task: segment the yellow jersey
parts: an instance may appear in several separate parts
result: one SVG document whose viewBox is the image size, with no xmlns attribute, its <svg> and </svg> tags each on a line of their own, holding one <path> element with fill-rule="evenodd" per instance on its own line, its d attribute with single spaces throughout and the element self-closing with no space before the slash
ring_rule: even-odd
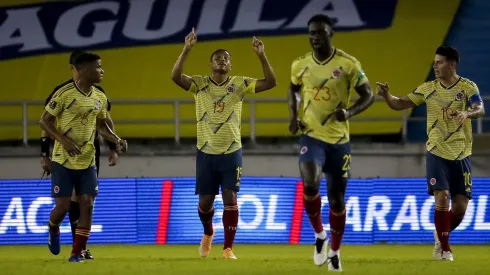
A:
<svg viewBox="0 0 490 275">
<path fill-rule="evenodd" d="M 232 153 L 238 150 L 242 147 L 241 138 L 241 119 L 243 98 L 248 94 L 255 93 L 256 79 L 240 76 L 232 76 L 222 83 L 216 83 L 208 76 L 196 75 L 191 77 L 192 83 L 189 91 L 194 94 L 196 105 L 197 135 L 197 148 L 205 153 L 215 155 Z"/>
<path fill-rule="evenodd" d="M 332 113 L 338 108 L 347 108 L 349 104 L 351 96 L 351 89 L 369 82 L 359 62 L 353 57 L 338 49 L 334 49 L 332 55 L 326 60 L 322 62 L 316 59 L 313 53 L 309 53 L 294 60 L 291 69 L 291 82 L 295 85 L 301 85 L 301 95 L 303 100 L 302 109 L 299 115 L 306 128 L 302 133 L 331 144 L 343 144 L 349 142 L 349 123 L 337 121 Z"/>
<path fill-rule="evenodd" d="M 55 141 L 52 156 L 52 161 L 56 162 L 70 169 L 77 170 L 87 169 L 95 164 L 95 152 L 94 141 L 96 133 L 96 118 L 105 119 L 107 114 L 108 101 L 103 92 L 95 87 L 91 87 L 91 90 L 87 95 L 78 89 L 73 81 L 69 81 L 55 92 L 46 106 L 45 110 L 52 115 L 56 117 L 56 127 L 59 132 L 64 135 L 77 145 L 81 150 L 82 154 L 71 157 L 64 149 L 60 142 Z"/>
<path fill-rule="evenodd" d="M 445 87 L 439 80 L 435 80 L 423 83 L 411 93 L 407 96 L 417 106 L 425 102 L 427 107 L 427 130 L 428 140 L 426 144 L 427 151 L 435 155 L 448 160 L 460 160 L 472 154 L 472 130 L 471 119 L 467 119 L 461 124 L 458 123 L 454 115 L 457 111 L 470 110 L 473 103 L 482 101 L 479 92 L 477 85 L 468 79 L 461 77 L 457 82 L 449 87 Z"/>
</svg>

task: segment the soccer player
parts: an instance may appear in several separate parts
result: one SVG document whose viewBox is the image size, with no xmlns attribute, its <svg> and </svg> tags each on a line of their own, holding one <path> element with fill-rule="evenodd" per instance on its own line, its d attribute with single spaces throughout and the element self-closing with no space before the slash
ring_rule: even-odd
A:
<svg viewBox="0 0 490 275">
<path fill-rule="evenodd" d="M 291 71 L 291 82 L 288 93 L 290 116 L 290 122 L 289 131 L 294 135 L 301 129 L 300 144 L 299 168 L 304 187 L 304 205 L 311 224 L 314 229 L 316 239 L 313 258 L 315 264 L 320 266 L 328 262 L 328 270 L 335 271 L 342 271 L 340 259 L 340 247 L 344 231 L 346 218 L 344 197 L 349 176 L 350 162 L 350 143 L 348 119 L 362 112 L 372 104 L 374 97 L 366 76 L 359 62 L 353 57 L 332 45 L 331 41 L 334 34 L 332 20 L 326 15 L 321 14 L 312 16 L 307 25 L 309 32 L 312 51 L 300 57 L 293 61 Z M 328 237 L 322 225 L 321 204 L 321 197 L 319 193 L 319 187 L 322 176 L 322 172 L 326 174 L 328 199 L 330 208 L 330 215 L 331 246 L 327 256 Z M 359 94 L 360 98 L 350 107 L 351 87 Z M 301 117 L 299 113 L 298 97 L 301 93 L 304 102 Z"/>
<path fill-rule="evenodd" d="M 258 93 L 273 88 L 276 84 L 276 78 L 272 68 L 265 54 L 263 42 L 253 37 L 252 47 L 261 62 L 264 75 L 263 80 L 240 76 L 228 76 L 232 67 L 231 60 L 231 55 L 227 50 L 219 49 L 211 54 L 209 65 L 211 70 L 211 76 L 198 75 L 190 76 L 183 74 L 184 63 L 196 41 L 197 37 L 194 29 L 185 37 L 185 45 L 172 70 L 172 80 L 183 89 L 190 92 L 194 95 L 196 103 L 197 135 L 196 180 L 196 193 L 199 197 L 198 213 L 204 229 L 204 235 L 201 241 L 199 251 L 201 257 L 207 257 L 211 251 L 211 247 L 215 232 L 213 228 L 212 220 L 214 213 L 214 199 L 219 193 L 220 185 L 224 206 L 223 218 L 224 236 L 223 259 L 236 259 L 232 249 L 238 223 L 237 191 L 239 191 L 242 172 L 242 148 L 240 128 L 243 98 L 249 94 Z"/>
<path fill-rule="evenodd" d="M 402 110 L 412 108 L 426 102 L 427 114 L 427 135 L 426 172 L 428 193 L 435 197 L 435 212 L 434 221 L 436 229 L 434 233 L 435 242 L 433 257 L 437 260 L 446 260 L 453 261 L 452 251 L 449 244 L 449 233 L 458 227 L 464 217 L 469 200 L 472 196 L 471 162 L 470 157 L 472 150 L 472 129 L 471 120 L 485 115 L 483 102 L 476 84 L 469 80 L 458 75 L 456 69 L 459 59 L 459 54 L 456 49 L 446 46 L 441 46 L 436 50 L 433 67 L 436 79 L 423 83 L 407 96 L 396 97 L 389 93 L 389 87 L 387 83 L 377 83 L 378 94 L 384 98 L 392 110 Z M 452 202 L 451 209 L 449 212 L 449 195 Z"/>
<path fill-rule="evenodd" d="M 47 135 L 45 131 L 42 131 L 41 140 L 41 166 L 48 176 L 51 172 L 51 163 L 50 152 L 49 152 L 52 139 Z M 69 217 L 73 241 L 75 240 L 76 226 L 80 216 L 80 207 L 75 193 L 73 190 L 69 213 Z M 109 160 L 109 166 L 113 166 L 117 164 L 118 157 L 116 145 L 108 140 L 108 145 L 110 149 Z M 94 140 L 95 152 L 95 161 L 97 169 L 97 178 L 99 174 L 100 158 L 100 146 L 97 132 Z M 55 88 L 45 101 L 45 106 L 47 106 L 54 94 L 62 87 L 76 80 L 72 79 L 56 87 Z M 107 103 L 107 115 L 106 122 L 113 132 L 114 130 L 113 122 L 110 116 L 111 105 L 109 100 Z M 73 70 L 75 58 L 84 52 L 76 50 L 71 54 L 69 63 Z M 90 251 L 84 247 L 81 254 L 83 259 L 94 259 Z M 95 88 L 104 93 L 104 91 L 100 86 L 94 85 Z"/>
<path fill-rule="evenodd" d="M 55 199 L 55 207 L 50 213 L 48 247 L 54 255 L 60 254 L 59 226 L 70 208 L 72 192 L 74 188 L 80 204 L 80 218 L 77 226 L 70 262 L 82 262 L 81 253 L 86 244 L 90 232 L 94 199 L 98 192 L 97 171 L 96 173 L 94 139 L 97 130 L 105 139 L 117 144 L 122 151 L 127 151 L 127 142 L 119 138 L 106 123 L 108 103 L 106 95 L 92 85 L 101 81 L 104 73 L 101 66 L 101 60 L 98 55 L 91 53 L 83 53 L 75 58 L 72 70 L 74 81 L 69 82 L 57 90 L 45 108 L 40 121 L 40 126 L 47 134 L 55 139 L 55 143 L 53 151 L 51 168 L 52 176 L 52 195 Z"/>
</svg>

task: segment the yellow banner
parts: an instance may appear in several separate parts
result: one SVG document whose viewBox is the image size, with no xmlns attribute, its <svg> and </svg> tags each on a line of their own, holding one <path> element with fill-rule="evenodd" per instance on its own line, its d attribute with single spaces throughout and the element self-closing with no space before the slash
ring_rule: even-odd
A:
<svg viewBox="0 0 490 275">
<path fill-rule="evenodd" d="M 425 1 L 401 0 L 396 2 L 393 20 L 387 28 L 355 28 L 356 20 L 347 21 L 339 17 L 338 24 L 344 24 L 347 29 L 336 33 L 333 42 L 335 46 L 354 56 L 361 62 L 373 88 L 376 81 L 389 81 L 394 94 L 407 94 L 424 81 L 428 74 L 435 50 L 443 42 L 461 0 Z M 44 3 L 41 9 L 48 9 L 55 5 L 59 20 L 51 24 L 48 18 L 45 24 L 42 15 L 43 10 L 39 12 L 40 23 L 45 29 L 45 37 L 38 37 L 35 44 L 32 39 L 19 42 L 10 37 L 0 37 L 0 52 L 6 43 L 20 56 L 16 58 L 3 58 L 1 52 L 0 69 L 2 79 L 0 101 L 23 100 L 44 100 L 54 87 L 71 77 L 68 63 L 69 51 L 73 48 L 84 48 L 70 46 L 71 40 L 63 39 L 72 34 L 67 33 L 63 36 L 63 26 L 59 25 L 62 19 L 66 28 L 70 27 L 70 21 L 63 16 L 71 11 L 64 7 L 74 3 L 58 3 Z M 177 87 L 170 79 L 170 71 L 181 50 L 184 34 L 169 42 L 141 44 L 137 46 L 125 46 L 124 41 L 113 47 L 103 41 L 93 50 L 102 56 L 105 75 L 102 85 L 110 99 L 192 99 L 191 95 Z M 251 35 L 221 40 L 219 35 L 199 35 L 199 25 L 204 23 L 199 21 L 197 30 L 198 41 L 187 61 L 185 72 L 189 74 L 208 74 L 209 55 L 217 48 L 226 48 L 231 52 L 233 60 L 233 74 L 257 77 L 262 77 L 261 66 L 251 47 Z M 260 98 L 286 98 L 289 82 L 290 66 L 293 59 L 310 51 L 307 31 L 302 29 L 303 35 L 293 32 L 276 35 L 263 30 L 256 31 L 264 42 L 266 51 L 277 75 L 278 85 L 272 90 L 253 97 Z M 111 114 L 115 120 L 156 119 L 173 119 L 175 110 L 171 104 L 145 105 L 130 105 L 114 104 Z M 174 137 L 174 125 L 116 125 L 118 134 L 125 137 Z M 1 126 L 0 139 L 20 139 L 22 135 L 22 107 L 18 106 L 1 107 L 1 121 L 19 121 L 19 126 Z M 351 134 L 372 134 L 395 133 L 400 130 L 401 122 L 351 122 Z M 259 103 L 256 107 L 256 118 L 288 118 L 288 107 L 285 103 Z M 288 136 L 287 122 L 281 123 L 257 123 L 256 136 Z M 400 113 L 389 110 L 383 103 L 376 103 L 361 117 L 400 117 Z M 195 119 L 194 104 L 183 104 L 179 112 L 181 119 Z M 195 123 L 180 126 L 180 132 L 183 137 L 196 137 Z M 28 106 L 28 120 L 37 121 L 42 113 L 42 106 Z M 117 7 L 105 1 L 89 5 L 107 4 L 105 13 L 92 15 L 110 17 L 112 12 L 121 12 L 121 6 Z M 129 24 L 133 15 L 129 11 L 121 33 L 134 37 L 139 35 L 144 39 L 143 34 L 132 33 Z M 39 138 L 40 130 L 36 124 L 28 127 L 28 138 Z M 173 5 L 185 5 L 193 0 L 168 1 L 168 9 Z M 248 24 L 240 25 L 240 10 L 233 28 L 247 29 Z M 7 9 L 22 2 L 8 0 L 1 3 Z M 248 123 L 243 124 L 242 136 L 247 136 L 251 133 Z M 243 118 L 248 118 L 250 113 L 248 104 L 244 104 Z M 294 18 L 301 18 L 299 14 L 286 23 L 284 29 L 295 24 Z M 244 5 L 257 1 L 242 1 L 237 9 L 244 9 Z M 36 50 L 31 51 L 19 49 L 22 44 Z M 115 21 L 113 28 L 117 30 L 121 21 Z M 20 28 L 21 34 L 32 30 Z M 180 33 L 188 32 L 190 28 L 185 27 Z M 10 27 L 4 22 L 0 29 Z M 213 27 L 200 29 L 211 32 Z M 109 24 L 113 21 L 105 21 L 99 24 Z M 54 29 L 46 32 L 47 25 Z M 208 0 L 201 9 L 207 8 Z M 155 33 L 145 32 L 147 36 Z M 56 47 L 61 49 L 51 52 Z M 18 9 L 23 5 L 12 7 Z M 77 17 L 73 12 L 71 18 Z M 324 1 L 335 3 L 340 1 Z M 440 8 L 442 2 L 445 9 Z"/>
</svg>

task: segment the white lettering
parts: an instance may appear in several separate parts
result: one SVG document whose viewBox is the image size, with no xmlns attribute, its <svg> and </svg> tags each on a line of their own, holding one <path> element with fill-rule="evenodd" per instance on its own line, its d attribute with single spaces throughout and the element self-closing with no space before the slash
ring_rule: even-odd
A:
<svg viewBox="0 0 490 275">
<path fill-rule="evenodd" d="M 399 212 L 396 218 L 391 230 L 398 231 L 400 230 L 403 224 L 410 224 L 410 228 L 412 231 L 416 230 L 420 230 L 418 218 L 417 203 L 415 195 L 408 195 L 405 199 Z"/>
<path fill-rule="evenodd" d="M 307 22 L 312 15 L 320 12 L 325 14 L 332 18 L 337 20 L 335 26 L 346 27 L 360 27 L 366 25 L 361 19 L 355 4 L 352 0 L 312 0 L 304 7 L 291 23 L 286 26 L 286 29 L 292 29 L 305 28 Z"/>
<path fill-rule="evenodd" d="M 238 225 L 240 229 L 245 229 L 254 230 L 258 228 L 262 222 L 264 218 L 264 208 L 262 203 L 259 198 L 254 195 L 243 195 L 238 202 L 239 209 L 244 204 L 248 202 L 250 202 L 254 205 L 255 209 L 255 213 L 254 218 L 255 219 L 250 222 L 245 222 L 239 218 L 239 223 Z"/>
<path fill-rule="evenodd" d="M 167 7 L 163 20 L 162 26 L 157 30 L 148 30 L 147 27 L 152 11 L 155 0 L 144 1 L 138 0 L 130 0 L 130 7 L 128 17 L 123 30 L 123 34 L 129 38 L 144 40 L 152 40 L 170 36 L 179 32 L 184 29 L 189 16 L 189 14 L 193 0 L 170 0 Z"/>
<path fill-rule="evenodd" d="M 286 223 L 276 223 L 275 221 L 275 217 L 277 205 L 278 195 L 270 195 L 269 202 L 267 218 L 266 225 L 266 229 L 269 230 L 286 230 Z"/>
<path fill-rule="evenodd" d="M 0 224 L 0 234 L 5 234 L 9 227 L 17 227 L 17 234 L 26 234 L 26 227 L 25 223 L 22 203 L 22 199 L 19 197 L 13 197 Z M 14 217 L 15 214 L 15 219 Z"/>
<path fill-rule="evenodd" d="M 385 231 L 389 230 L 389 228 L 385 217 L 389 212 L 391 208 L 391 203 L 390 199 L 386 196 L 372 196 L 369 200 L 367 208 L 367 212 L 364 227 L 364 231 L 373 231 L 373 223 L 375 219 L 380 231 Z M 378 204 L 381 204 L 381 209 L 378 210 L 376 209 Z"/>
<path fill-rule="evenodd" d="M 261 17 L 265 0 L 248 0 L 246 1 L 241 1 L 237 14 L 237 17 L 234 25 L 230 31 L 233 32 L 247 31 L 258 30 L 268 30 L 277 29 L 287 21 L 287 19 L 283 19 L 272 21 L 261 21 L 260 18 Z M 303 26 L 304 28 L 304 21 Z"/>
<path fill-rule="evenodd" d="M 358 231 L 362 231 L 362 224 L 360 210 L 359 197 L 355 196 L 351 196 L 346 203 L 346 224 L 352 224 L 353 228 L 353 231 L 357 232 Z"/>
<path fill-rule="evenodd" d="M 48 197 L 39 197 L 34 201 L 32 202 L 28 209 L 26 220 L 27 226 L 32 233 L 46 233 L 47 231 L 47 226 L 44 224 L 40 224 L 42 225 L 37 224 L 37 215 L 39 208 L 43 205 L 50 205 L 54 204 L 52 198 Z"/>
<path fill-rule="evenodd" d="M 485 222 L 485 218 L 487 205 L 488 196 L 486 195 L 480 195 L 478 201 L 478 205 L 475 218 L 475 224 L 474 229 L 477 230 L 490 230 L 490 220 L 489 222 Z"/>
<path fill-rule="evenodd" d="M 104 10 L 109 11 L 116 15 L 119 9 L 119 4 L 116 2 L 100 2 L 98 3 L 93 3 L 77 6 L 67 11 L 61 15 L 54 31 L 54 36 L 57 42 L 64 46 L 71 47 L 77 47 L 98 44 L 111 41 L 112 32 L 116 24 L 117 20 L 107 20 L 93 23 L 94 27 L 93 34 L 89 37 L 84 37 L 79 34 L 79 28 L 84 17 L 93 12 L 99 10 Z"/>
<path fill-rule="evenodd" d="M 212 1 L 205 1 L 197 26 L 196 31 L 197 35 L 222 34 L 223 32 L 221 25 L 222 25 L 226 9 L 229 0 L 214 0 Z"/>
<path fill-rule="evenodd" d="M 432 211 L 434 203 L 434 199 L 431 197 L 427 199 L 426 199 L 421 209 L 420 219 L 420 223 L 422 227 L 424 230 L 433 231 L 435 228 L 434 224 L 432 223 L 430 217 L 430 213 L 434 211 Z"/>
<path fill-rule="evenodd" d="M 464 218 L 460 224 L 455 230 L 464 230 L 468 228 L 466 227 L 469 227 L 473 219 L 475 210 L 474 204 L 472 199 L 468 203 Z"/>
<path fill-rule="evenodd" d="M 22 47 L 18 50 L 21 52 L 39 50 L 53 47 L 48 42 L 42 25 L 38 17 L 38 13 L 41 8 L 39 7 L 34 7 L 32 8 L 9 10 L 6 11 L 7 17 L 3 24 L 0 27 L 0 48 L 7 46 L 22 45 Z"/>
</svg>

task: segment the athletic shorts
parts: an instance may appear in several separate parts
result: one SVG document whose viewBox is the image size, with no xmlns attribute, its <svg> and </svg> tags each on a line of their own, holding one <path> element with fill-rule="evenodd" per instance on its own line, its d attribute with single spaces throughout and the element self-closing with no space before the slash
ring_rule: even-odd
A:
<svg viewBox="0 0 490 275">
<path fill-rule="evenodd" d="M 471 166 L 471 160 L 469 156 L 461 160 L 448 160 L 435 155 L 427 151 L 426 158 L 426 166 L 427 184 L 428 194 L 433 195 L 435 190 L 448 190 L 452 198 L 456 195 L 462 195 L 467 196 L 470 200 L 472 197 L 472 189 Z"/>
<path fill-rule="evenodd" d="M 232 153 L 219 155 L 207 154 L 197 149 L 196 162 L 196 184 L 195 193 L 201 195 L 215 195 L 219 194 L 219 188 L 224 189 L 230 189 L 238 192 L 240 188 L 242 169 L 242 148 Z"/>
<path fill-rule="evenodd" d="M 321 166 L 324 173 L 332 178 L 334 182 L 336 182 L 341 179 L 350 177 L 350 162 L 351 158 L 350 151 L 350 143 L 340 144 L 330 144 L 306 135 L 300 135 L 300 148 L 299 163 L 310 162 L 314 162 Z"/>
<path fill-rule="evenodd" d="M 51 178 L 52 186 L 52 197 L 56 198 L 71 197 L 74 189 L 77 196 L 84 195 L 98 195 L 98 183 L 96 170 L 96 166 L 94 165 L 86 169 L 80 170 L 69 169 L 58 163 L 52 161 L 52 174 Z"/>
</svg>

